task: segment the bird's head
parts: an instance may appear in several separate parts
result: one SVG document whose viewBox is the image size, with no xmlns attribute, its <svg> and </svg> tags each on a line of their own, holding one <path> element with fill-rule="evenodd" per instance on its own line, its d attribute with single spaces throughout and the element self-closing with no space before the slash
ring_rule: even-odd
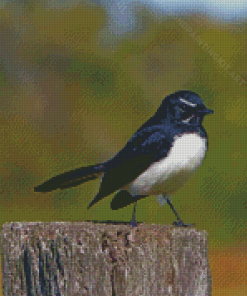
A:
<svg viewBox="0 0 247 296">
<path fill-rule="evenodd" d="M 166 116 L 167 120 L 168 119 L 173 122 L 190 125 L 201 125 L 205 115 L 213 113 L 213 110 L 207 108 L 201 98 L 196 93 L 189 91 L 185 90 L 183 91 L 179 91 L 171 94 L 166 97 L 157 111 L 160 117 L 162 113 Z"/>
</svg>

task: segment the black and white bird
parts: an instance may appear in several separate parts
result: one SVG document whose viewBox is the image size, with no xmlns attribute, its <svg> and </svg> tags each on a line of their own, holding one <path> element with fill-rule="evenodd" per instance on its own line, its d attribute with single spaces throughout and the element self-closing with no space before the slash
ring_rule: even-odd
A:
<svg viewBox="0 0 247 296">
<path fill-rule="evenodd" d="M 204 159 L 208 144 L 206 132 L 202 124 L 205 115 L 214 113 L 213 111 L 207 108 L 200 97 L 195 93 L 187 90 L 183 90 L 171 94 L 165 97 L 155 114 L 142 125 L 134 134 L 123 148 L 114 157 L 107 161 L 102 163 L 76 169 L 54 177 L 40 185 L 34 188 L 34 192 L 47 192 L 58 189 L 64 189 L 77 186 L 83 183 L 97 178 L 102 176 L 102 181 L 98 193 L 90 203 L 88 207 L 89 208 L 102 199 L 118 190 L 111 203 L 111 209 L 118 209 L 127 205 L 133 202 L 135 203 L 131 223 L 132 227 L 137 225 L 135 217 L 136 203 L 138 199 L 151 195 L 156 195 L 161 205 L 168 203 L 176 216 L 178 221 L 173 223 L 178 226 L 190 226 L 182 221 L 173 206 L 169 197 L 188 181 L 199 167 Z"/>
</svg>

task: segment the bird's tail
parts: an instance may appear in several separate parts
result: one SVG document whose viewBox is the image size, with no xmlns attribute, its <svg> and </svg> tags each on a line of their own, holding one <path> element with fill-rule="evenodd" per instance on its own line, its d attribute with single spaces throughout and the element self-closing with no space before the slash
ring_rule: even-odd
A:
<svg viewBox="0 0 247 296">
<path fill-rule="evenodd" d="M 65 173 L 56 176 L 35 187 L 34 190 L 36 192 L 49 192 L 58 189 L 64 189 L 77 186 L 81 184 L 90 180 L 93 180 L 97 178 L 101 175 L 102 175 L 105 170 L 105 165 L 103 164 L 96 164 L 98 165 L 87 166 L 89 167 L 84 167 L 69 171 Z"/>
</svg>

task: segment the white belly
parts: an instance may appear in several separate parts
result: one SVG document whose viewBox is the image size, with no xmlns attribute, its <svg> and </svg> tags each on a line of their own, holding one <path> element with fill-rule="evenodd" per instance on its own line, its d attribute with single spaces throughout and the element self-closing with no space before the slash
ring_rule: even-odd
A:
<svg viewBox="0 0 247 296">
<path fill-rule="evenodd" d="M 178 189 L 191 177 L 201 164 L 206 152 L 206 139 L 201 138 L 197 133 L 192 134 L 185 134 L 177 137 L 170 151 L 166 157 L 158 162 L 153 163 L 150 167 L 131 183 L 124 187 L 133 195 L 156 195 L 160 194 L 169 195 Z"/>
</svg>

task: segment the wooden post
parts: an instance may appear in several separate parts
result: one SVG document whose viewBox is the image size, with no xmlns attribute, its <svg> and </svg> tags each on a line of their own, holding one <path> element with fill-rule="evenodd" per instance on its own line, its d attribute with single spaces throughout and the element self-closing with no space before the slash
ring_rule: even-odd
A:
<svg viewBox="0 0 247 296">
<path fill-rule="evenodd" d="M 199 231 L 194 228 L 186 228 L 162 225 L 149 225 L 144 223 L 133 228 L 129 225 L 97 224 L 90 222 L 72 222 L 32 223 L 10 223 L 4 224 L 1 233 L 2 268 L 4 291 L 4 295 L 27 296 L 43 295 L 94 296 L 171 296 L 190 296 L 202 296 L 211 295 L 211 279 L 208 258 L 207 235 L 205 231 Z"/>
</svg>

